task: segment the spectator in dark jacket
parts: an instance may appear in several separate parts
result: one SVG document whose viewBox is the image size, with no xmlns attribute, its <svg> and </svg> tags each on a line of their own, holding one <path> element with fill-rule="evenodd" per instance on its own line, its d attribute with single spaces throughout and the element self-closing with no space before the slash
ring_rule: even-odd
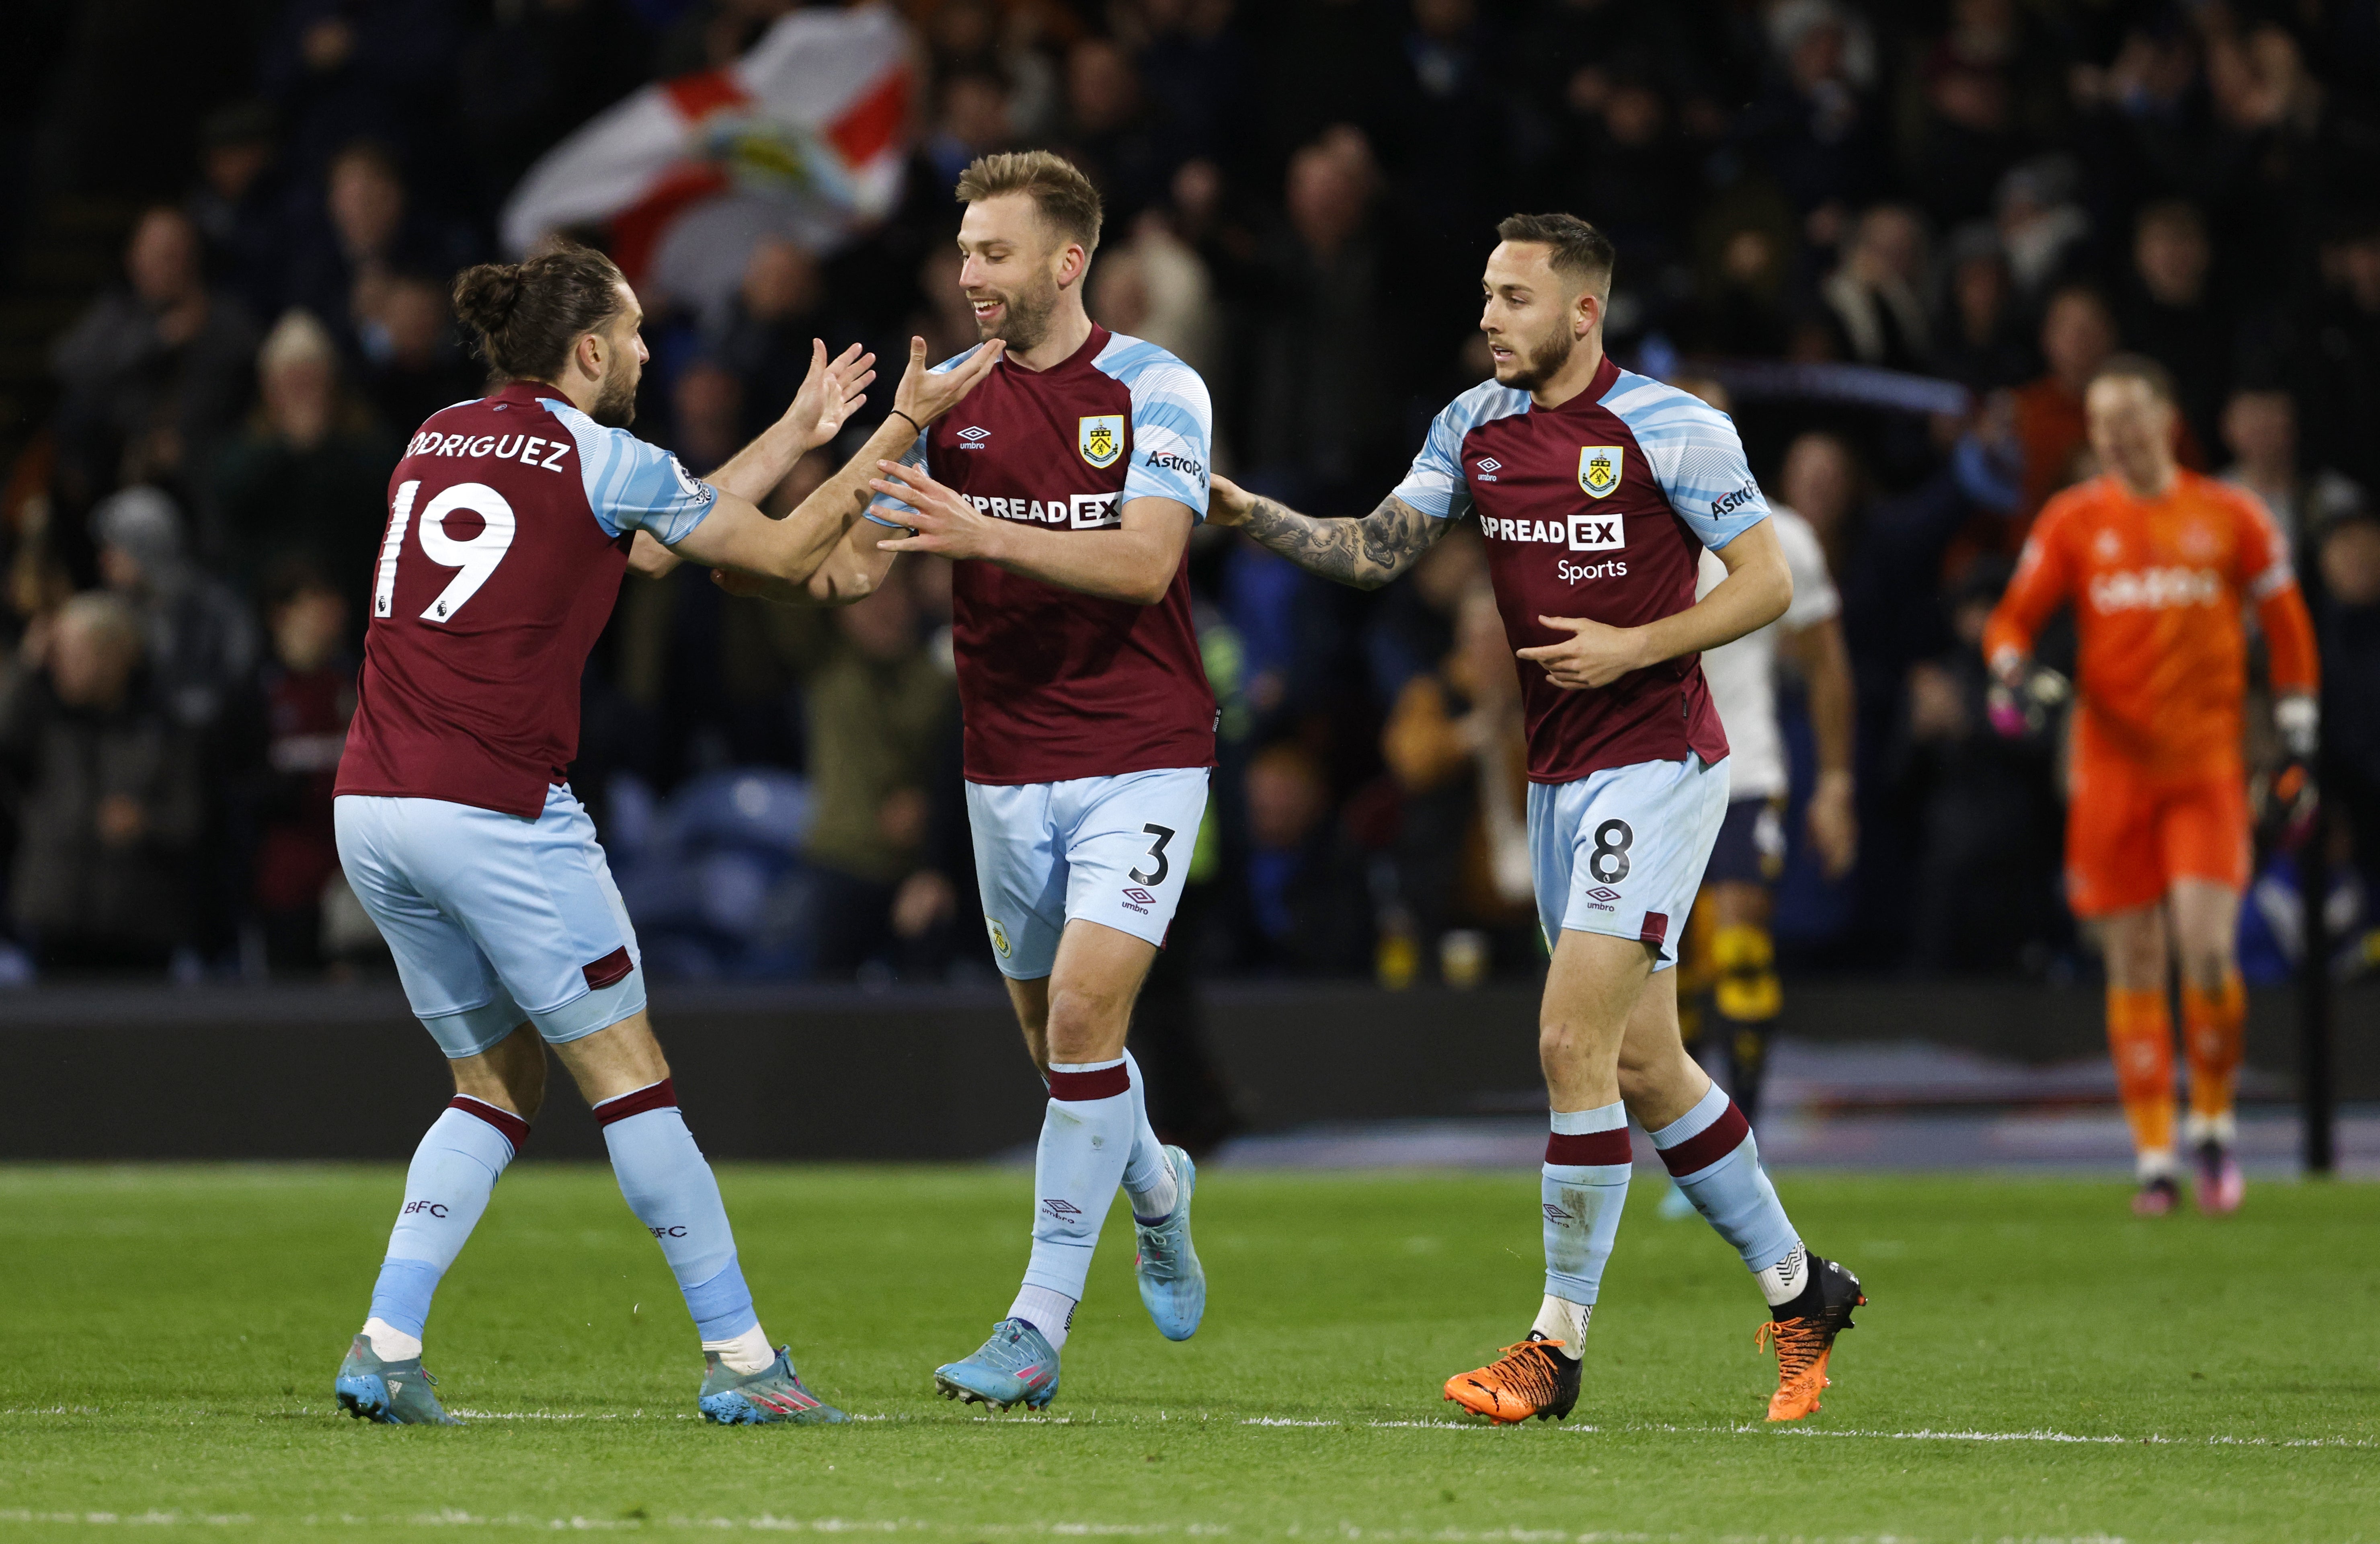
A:
<svg viewBox="0 0 2380 1544">
<path fill-rule="evenodd" d="M 345 647 L 350 608 L 343 593 L 304 565 L 285 565 L 267 587 L 265 608 L 273 654 L 261 680 L 267 760 L 257 805 L 258 843 L 252 868 L 252 898 L 262 927 L 269 967 L 275 972 L 318 970 L 323 963 L 322 908 L 325 887 L 340 873 L 333 816 L 336 773 L 356 698 L 357 664 Z"/>
<path fill-rule="evenodd" d="M 278 322 L 257 357 L 262 403 L 247 433 L 222 455 L 213 486 L 231 573 L 251 588 L 275 561 L 296 557 L 310 559 L 346 592 L 358 595 L 367 581 L 387 517 L 382 502 L 400 445 L 342 392 L 338 354 L 327 330 L 309 313 L 293 310 Z"/>
<path fill-rule="evenodd" d="M 63 390 L 58 427 L 64 492 L 80 508 L 119 482 L 171 479 L 203 466 L 247 401 L 255 325 L 238 302 L 207 286 L 199 234 L 182 211 L 159 205 L 140 216 L 126 249 L 127 286 L 103 294 L 55 346 L 50 359 Z"/>
<path fill-rule="evenodd" d="M 255 630 L 247 608 L 228 587 L 199 568 L 186 553 L 179 515 L 169 496 L 152 487 L 137 486 L 109 496 L 91 516 L 103 582 L 132 608 L 142 627 L 149 681 L 155 699 L 178 723 L 191 730 L 210 729 L 250 682 L 258 660 Z"/>
<path fill-rule="evenodd" d="M 142 642 L 137 617 L 120 599 L 85 592 L 34 626 L 16 666 L 0 683 L 0 765 L 18 808 L 21 837 L 9 878 L 12 918 L 44 971 L 132 967 L 161 969 L 188 937 L 189 915 L 184 859 L 202 823 L 200 780 L 191 738 L 141 690 Z"/>
</svg>

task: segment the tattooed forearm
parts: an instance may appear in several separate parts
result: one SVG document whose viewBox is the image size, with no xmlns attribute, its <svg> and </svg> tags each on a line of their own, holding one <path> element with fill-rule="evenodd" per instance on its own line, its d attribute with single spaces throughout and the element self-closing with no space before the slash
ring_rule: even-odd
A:
<svg viewBox="0 0 2380 1544">
<path fill-rule="evenodd" d="M 1271 499 L 1254 500 L 1244 528 L 1252 538 L 1311 572 L 1357 588 L 1377 589 L 1407 569 L 1438 538 L 1447 522 L 1433 518 L 1391 495 L 1368 516 L 1358 519 L 1312 517 L 1295 513 Z"/>
</svg>

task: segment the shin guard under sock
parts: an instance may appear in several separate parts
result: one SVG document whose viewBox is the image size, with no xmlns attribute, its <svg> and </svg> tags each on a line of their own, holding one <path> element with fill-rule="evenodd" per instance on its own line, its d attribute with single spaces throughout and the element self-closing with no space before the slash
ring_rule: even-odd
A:
<svg viewBox="0 0 2380 1544">
<path fill-rule="evenodd" d="M 2193 1136 L 2232 1115 L 2238 1073 L 2243 1058 L 2245 1000 L 2241 979 L 2236 973 L 2227 976 L 2221 987 L 2211 992 L 2186 983 L 2181 991 L 2185 1047 L 2190 1074 L 2190 1113 Z"/>
<path fill-rule="evenodd" d="M 1033 1245 L 1024 1283 L 1080 1302 L 1103 1220 L 1122 1182 L 1134 1140 L 1134 1104 L 1127 1062 L 1121 1058 L 1106 1063 L 1050 1065 L 1049 1078 L 1050 1094 L 1036 1156 Z"/>
<path fill-rule="evenodd" d="M 733 1234 L 714 1174 L 686 1125 L 669 1078 L 594 1106 L 624 1198 L 661 1246 L 707 1349 L 741 1343 L 759 1324 L 750 1292 L 740 1270 Z"/>
<path fill-rule="evenodd" d="M 1650 1135 L 1677 1186 L 1755 1274 L 1771 1271 L 1791 1259 L 1801 1241 L 1758 1160 L 1757 1141 L 1741 1111 L 1715 1083 L 1687 1113 Z M 1764 1294 L 1800 1284 L 1786 1275 L 1761 1275 Z"/>
<path fill-rule="evenodd" d="M 375 1354 L 393 1360 L 392 1349 L 418 1355 L 434 1290 L 485 1210 L 497 1180 L 528 1136 L 528 1125 L 516 1114 L 471 1096 L 456 1095 L 421 1139 L 407 1172 L 404 1199 L 372 1295 L 369 1318 L 414 1343 L 382 1345 L 375 1339 Z"/>
<path fill-rule="evenodd" d="M 2165 990 L 2109 988 L 2107 994 L 2107 1032 L 2119 1091 L 2143 1177 L 2171 1170 L 2175 1133 L 2176 1102 L 2173 1083 L 2173 1049 L 2169 1009 Z"/>
<path fill-rule="evenodd" d="M 1547 1296 L 1590 1307 L 1597 1302 L 1601 1276 L 1614 1246 L 1631 1174 L 1631 1151 L 1623 1104 L 1616 1103 L 1580 1112 L 1554 1112 L 1540 1182 Z M 1576 1356 L 1584 1346 L 1568 1344 L 1564 1350 Z"/>
</svg>

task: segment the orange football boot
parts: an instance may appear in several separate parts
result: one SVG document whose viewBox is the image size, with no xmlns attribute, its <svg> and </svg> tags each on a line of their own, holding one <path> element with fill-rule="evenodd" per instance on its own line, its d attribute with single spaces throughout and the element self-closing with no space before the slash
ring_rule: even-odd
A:
<svg viewBox="0 0 2380 1544">
<path fill-rule="evenodd" d="M 1765 1353 L 1773 1340 L 1779 1361 L 1779 1384 L 1767 1405 L 1767 1421 L 1796 1421 L 1821 1408 L 1821 1392 L 1831 1382 L 1827 1374 L 1832 1345 L 1840 1331 L 1852 1327 L 1852 1309 L 1868 1303 L 1857 1279 L 1837 1263 L 1813 1255 L 1808 1258 L 1818 1299 L 1816 1312 L 1763 1322 L 1755 1333 L 1755 1347 Z"/>
<path fill-rule="evenodd" d="M 1541 1338 L 1534 1331 L 1528 1339 L 1504 1348 L 1502 1356 L 1492 1365 L 1451 1378 L 1444 1386 L 1443 1397 L 1499 1424 L 1516 1424 L 1530 1417 L 1564 1419 L 1574 1406 L 1581 1388 L 1580 1362 L 1561 1354 L 1562 1341 Z"/>
</svg>

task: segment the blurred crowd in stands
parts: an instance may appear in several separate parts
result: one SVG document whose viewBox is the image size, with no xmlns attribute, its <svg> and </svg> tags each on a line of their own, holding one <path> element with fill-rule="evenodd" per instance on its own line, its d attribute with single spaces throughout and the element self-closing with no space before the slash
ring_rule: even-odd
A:
<svg viewBox="0 0 2380 1544">
<path fill-rule="evenodd" d="M 2322 636 L 2342 931 L 2357 938 L 2362 876 L 2380 877 L 2380 6 L 2362 0 L 905 0 L 920 59 L 907 192 L 890 219 L 825 254 L 759 225 L 732 249 L 662 250 L 639 278 L 652 354 L 637 426 L 699 470 L 722 460 L 788 402 L 815 334 L 898 361 L 913 331 L 941 359 L 974 342 L 953 249 L 955 175 L 981 152 L 1048 145 L 1090 171 L 1109 207 L 1087 299 L 1097 321 L 1171 347 L 1209 382 L 1221 468 L 1313 514 L 1362 515 L 1395 483 L 1434 411 L 1488 369 L 1475 331 L 1478 270 L 1500 216 L 1566 209 L 1605 227 L 1621 253 L 1607 342 L 1626 366 L 1721 383 L 1767 492 L 1814 521 L 1841 588 L 1858 697 L 1859 863 L 1836 881 L 1796 846 L 1778 921 L 1786 959 L 1815 969 L 2056 972 L 2091 968 L 2060 898 L 2058 750 L 1991 734 L 1975 638 L 2042 501 L 2089 470 L 2080 387 L 2118 347 L 2153 354 L 2180 383 L 2186 462 L 2254 489 L 2296 545 Z M 123 968 L 189 978 L 372 969 L 371 929 L 337 881 L 328 807 L 390 468 L 421 417 L 480 388 L 447 310 L 452 275 L 490 255 L 504 195 L 544 150 L 641 83 L 732 61 L 790 0 L 27 0 L 0 150 L 0 271 L 17 294 L 51 261 L 64 210 L 112 210 L 121 268 L 47 339 L 0 490 L 0 764 L 8 881 L 0 978 Z M 657 976 L 988 978 L 959 795 L 944 575 L 913 563 L 902 583 L 835 614 L 728 599 L 697 572 L 629 584 L 587 678 L 577 790 L 596 811 Z M 1216 795 L 1170 959 L 1196 970 L 1473 978 L 1535 964 L 1533 915 L 1504 869 L 1516 711 L 1475 540 L 1443 541 L 1407 581 L 1369 595 L 1330 586 L 1220 530 L 1190 553 L 1223 736 Z M 2248 913 L 2277 963 L 2295 937 L 2287 876 L 2266 873 Z M 1788 683 L 1788 737 L 1806 788 L 1811 751 Z M 821 452 L 772 501 L 787 508 L 832 465 Z"/>
</svg>

